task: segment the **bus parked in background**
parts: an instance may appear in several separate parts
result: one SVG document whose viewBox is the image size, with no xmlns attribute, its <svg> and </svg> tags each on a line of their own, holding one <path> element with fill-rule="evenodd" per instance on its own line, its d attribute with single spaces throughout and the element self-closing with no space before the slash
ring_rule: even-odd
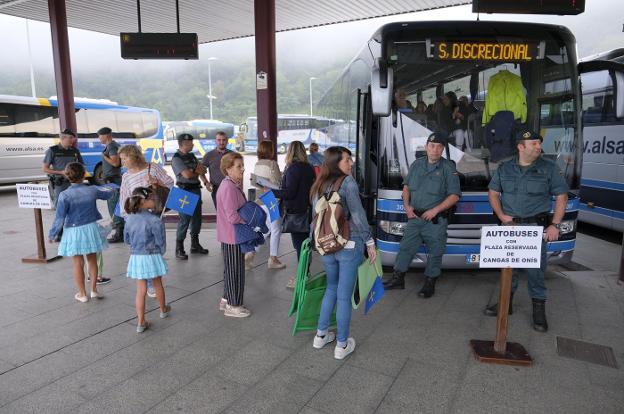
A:
<svg viewBox="0 0 624 414">
<path fill-rule="evenodd" d="M 225 132 L 228 138 L 228 148 L 234 151 L 236 142 L 234 131 L 234 124 L 213 120 L 193 120 L 191 121 L 173 121 L 163 122 L 164 136 L 164 153 L 166 162 L 170 162 L 172 157 L 178 149 L 177 136 L 183 133 L 188 133 L 194 137 L 194 146 L 193 151 L 197 157 L 201 157 L 216 147 L 215 140 L 216 133 L 220 131 Z"/>
<path fill-rule="evenodd" d="M 10 184 L 38 180 L 44 180 L 48 177 L 42 171 L 44 153 L 51 146 L 59 142 L 58 103 L 54 96 L 48 99 L 5 95 L 0 95 L 0 184 Z M 75 103 L 78 143 L 78 147 L 86 164 L 87 176 L 93 181 L 99 182 L 102 173 L 101 154 L 104 149 L 95 131 L 105 126 L 110 127 L 113 131 L 113 137 L 120 145 L 135 144 L 141 146 L 148 161 L 162 163 L 162 130 L 160 116 L 158 110 L 120 105 L 111 101 L 80 98 L 76 98 Z"/>
<path fill-rule="evenodd" d="M 314 141 L 325 141 L 320 138 L 324 135 L 324 131 L 330 124 L 329 120 L 314 116 L 289 114 L 279 114 L 277 122 L 278 133 L 277 142 L 277 151 L 282 154 L 286 152 L 288 145 L 295 140 L 302 142 L 306 147 Z M 240 126 L 240 130 L 244 135 L 244 146 L 246 152 L 256 153 L 258 142 L 258 130 L 256 117 L 249 117 L 246 122 Z"/>
<path fill-rule="evenodd" d="M 373 227 L 384 265 L 393 265 L 407 221 L 401 196 L 403 179 L 416 158 L 425 155 L 426 138 L 436 129 L 445 129 L 450 133 L 461 129 L 463 134 L 455 134 L 447 146 L 445 156 L 456 164 L 463 195 L 449 217 L 448 240 L 442 266 L 449 268 L 477 268 L 479 263 L 481 226 L 498 224 L 488 201 L 488 184 L 499 162 L 515 155 L 515 132 L 522 128 L 538 131 L 544 137 L 543 156 L 556 162 L 571 189 L 559 240 L 548 244 L 549 261 L 563 263 L 571 260 L 575 245 L 581 158 L 580 98 L 575 39 L 569 30 L 561 26 L 513 22 L 465 21 L 395 22 L 381 27 L 366 44 L 320 101 L 317 111 L 327 119 L 342 120 L 326 127 L 327 143 L 343 141 L 346 134 L 349 145 L 356 148 L 354 172 L 369 221 Z M 452 119 L 452 106 L 447 104 L 448 92 L 467 96 L 463 123 Z M 414 108 L 395 105 L 394 96 L 399 88 L 404 92 Z M 422 246 L 411 266 L 424 267 L 427 260 L 426 249 Z M 513 80 L 514 106 L 501 107 L 511 90 L 502 79 Z M 496 135 L 492 136 L 493 122 L 497 122 Z M 431 105 L 426 112 L 421 101 Z"/>
<path fill-rule="evenodd" d="M 580 193 L 580 205 L 579 220 L 618 231 L 624 231 L 624 49 L 617 49 L 586 58 L 579 64 L 583 101 L 583 166 Z"/>
</svg>

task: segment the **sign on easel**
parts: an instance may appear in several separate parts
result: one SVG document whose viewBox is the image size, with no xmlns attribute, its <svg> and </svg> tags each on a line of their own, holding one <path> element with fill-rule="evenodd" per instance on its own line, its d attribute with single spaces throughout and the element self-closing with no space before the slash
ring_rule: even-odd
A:
<svg viewBox="0 0 624 414">
<path fill-rule="evenodd" d="M 19 208 L 29 208 L 52 209 L 52 204 L 49 189 L 47 184 L 17 184 L 16 187 L 17 191 Z"/>
<path fill-rule="evenodd" d="M 47 263 L 61 257 L 59 256 L 47 257 L 46 253 L 41 209 L 52 209 L 52 204 L 48 186 L 47 184 L 16 184 L 18 199 L 18 206 L 21 208 L 29 208 L 33 209 L 35 217 L 35 226 L 37 241 L 37 254 L 22 259 L 22 263 Z"/>
<path fill-rule="evenodd" d="M 513 268 L 540 268 L 543 233 L 543 227 L 539 226 L 482 226 L 480 257 L 480 268 L 501 268 L 500 285 L 496 327 L 496 337 L 494 341 L 478 340 L 471 339 L 470 343 L 476 357 L 479 361 L 499 364 L 528 366 L 532 364 L 532 359 L 524 347 L 520 343 L 507 342 L 508 312 L 510 301 Z"/>
</svg>

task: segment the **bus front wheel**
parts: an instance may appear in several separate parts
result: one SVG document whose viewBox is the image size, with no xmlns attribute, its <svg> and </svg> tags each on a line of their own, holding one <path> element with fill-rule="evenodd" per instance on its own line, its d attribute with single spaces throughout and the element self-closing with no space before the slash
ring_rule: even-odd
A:
<svg viewBox="0 0 624 414">
<path fill-rule="evenodd" d="M 278 153 L 282 154 L 286 153 L 287 149 L 286 145 L 284 144 L 280 144 L 282 145 L 279 145 L 278 149 Z"/>
</svg>

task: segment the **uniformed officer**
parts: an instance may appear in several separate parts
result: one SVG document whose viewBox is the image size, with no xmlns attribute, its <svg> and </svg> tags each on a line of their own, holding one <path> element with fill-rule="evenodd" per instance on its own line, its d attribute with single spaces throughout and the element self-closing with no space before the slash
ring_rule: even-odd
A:
<svg viewBox="0 0 624 414">
<path fill-rule="evenodd" d="M 459 179 L 454 164 L 450 161 L 441 157 L 447 142 L 447 133 L 438 131 L 433 133 L 428 137 L 426 147 L 426 157 L 419 158 L 410 166 L 408 174 L 403 183 L 403 204 L 408 220 L 394 267 L 394 273 L 391 279 L 384 283 L 386 289 L 404 289 L 404 276 L 424 240 L 428 253 L 428 257 L 425 272 L 426 280 L 418 295 L 427 298 L 431 297 L 435 291 L 435 283 L 441 272 L 442 257 L 445 251 L 447 238 L 448 210 L 457 203 L 461 195 Z"/>
<path fill-rule="evenodd" d="M 184 133 L 177 136 L 179 148 L 172 158 L 172 168 L 176 178 L 176 185 L 180 188 L 199 195 L 199 201 L 192 216 L 180 213 L 176 236 L 176 258 L 187 261 L 188 257 L 184 249 L 184 242 L 190 223 L 191 229 L 191 253 L 208 254 L 209 251 L 201 246 L 199 242 L 199 233 L 201 229 L 202 219 L 202 208 L 200 179 L 207 186 L 207 181 L 205 174 L 207 170 L 205 166 L 201 164 L 192 151 L 193 147 L 193 136 L 189 134 Z"/>
<path fill-rule="evenodd" d="M 529 294 L 533 304 L 533 329 L 544 333 L 548 328 L 545 312 L 546 290 L 544 278 L 547 263 L 546 242 L 558 240 L 560 234 L 561 222 L 563 218 L 568 198 L 568 186 L 561 172 L 554 162 L 540 156 L 543 137 L 531 131 L 522 131 L 516 138 L 517 156 L 500 163 L 489 184 L 488 198 L 494 212 L 503 225 L 534 225 L 544 226 L 545 230 L 541 251 L 541 259 L 540 268 L 530 269 L 513 269 L 512 292 L 508 313 L 513 314 L 511 301 L 518 285 L 518 275 L 522 270 L 527 276 Z M 486 307 L 484 314 L 496 317 L 498 304 Z M 555 196 L 554 216 L 549 220 L 552 197 Z"/>
<path fill-rule="evenodd" d="M 122 181 L 121 166 L 121 162 L 118 153 L 120 146 L 113 138 L 111 128 L 107 127 L 102 127 L 97 132 L 99 140 L 105 147 L 102 153 L 102 178 L 107 183 L 113 183 L 120 186 Z M 107 201 L 108 210 L 113 223 L 114 233 L 108 240 L 109 243 L 116 243 L 123 242 L 124 219 L 114 214 L 119 198 L 119 189 L 117 189 L 115 195 Z"/>
<path fill-rule="evenodd" d="M 73 144 L 76 137 L 75 133 L 69 129 L 65 129 L 59 134 L 60 143 L 52 146 L 47 149 L 44 156 L 43 165 L 43 170 L 49 177 L 52 190 L 53 202 L 55 207 L 59 194 L 70 186 L 70 183 L 64 175 L 64 170 L 67 165 L 72 162 L 77 162 L 84 164 L 82 157 L 78 148 Z"/>
</svg>

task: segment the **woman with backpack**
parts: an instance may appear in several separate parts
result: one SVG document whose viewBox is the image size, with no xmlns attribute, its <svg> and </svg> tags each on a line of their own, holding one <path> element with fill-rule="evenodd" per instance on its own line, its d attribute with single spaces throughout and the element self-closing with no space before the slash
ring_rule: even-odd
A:
<svg viewBox="0 0 624 414">
<path fill-rule="evenodd" d="M 321 259 L 327 274 L 327 288 L 322 302 L 316 335 L 313 342 L 313 347 L 319 349 L 337 338 L 337 343 L 334 352 L 335 359 L 343 359 L 355 350 L 355 339 L 349 336 L 352 307 L 351 301 L 359 267 L 364 259 L 365 248 L 372 264 L 376 258 L 375 245 L 359 195 L 358 185 L 351 175 L 353 162 L 351 152 L 345 147 L 336 146 L 328 148 L 325 152 L 325 159 L 319 175 L 311 189 L 310 196 L 313 207 L 321 197 L 330 196 L 336 186 L 342 208 L 342 215 L 348 228 L 349 239 L 340 250 L 322 255 Z M 337 335 L 329 331 L 330 318 L 334 308 L 336 309 Z"/>
</svg>

